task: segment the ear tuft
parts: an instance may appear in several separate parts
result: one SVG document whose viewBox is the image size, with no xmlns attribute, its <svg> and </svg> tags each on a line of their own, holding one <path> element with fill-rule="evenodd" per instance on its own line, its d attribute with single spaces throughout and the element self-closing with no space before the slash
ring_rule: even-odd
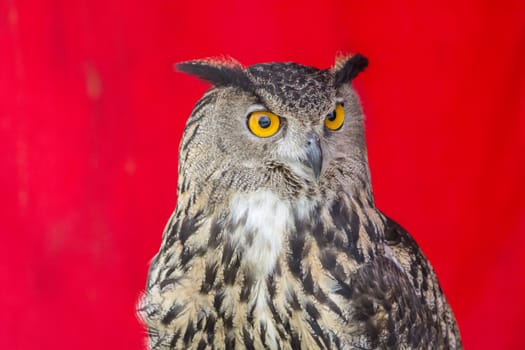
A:
<svg viewBox="0 0 525 350">
<path fill-rule="evenodd" d="M 210 58 L 183 62 L 176 64 L 176 68 L 178 71 L 193 75 L 217 87 L 232 86 L 238 87 L 247 91 L 253 91 L 253 84 L 242 66 L 238 62 L 231 58 Z"/>
<path fill-rule="evenodd" d="M 336 63 L 332 69 L 335 75 L 334 83 L 336 88 L 340 87 L 344 84 L 351 81 L 361 72 L 368 66 L 368 59 L 359 53 L 354 55 L 346 56 L 341 56 L 336 58 Z"/>
</svg>

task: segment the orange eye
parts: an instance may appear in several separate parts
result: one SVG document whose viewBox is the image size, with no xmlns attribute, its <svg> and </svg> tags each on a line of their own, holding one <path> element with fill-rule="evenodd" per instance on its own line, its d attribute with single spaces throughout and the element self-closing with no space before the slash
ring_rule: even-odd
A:
<svg viewBox="0 0 525 350">
<path fill-rule="evenodd" d="M 345 116 L 344 115 L 344 108 L 343 104 L 339 103 L 336 106 L 335 110 L 328 114 L 325 119 L 325 126 L 329 129 L 335 131 L 335 130 L 339 130 L 342 126 L 343 125 Z"/>
<path fill-rule="evenodd" d="M 269 137 L 273 135 L 279 130 L 280 126 L 280 118 L 276 115 L 270 112 L 266 111 L 257 111 L 251 113 L 248 118 L 248 126 L 251 132 L 255 135 L 259 137 L 264 138 Z"/>
</svg>

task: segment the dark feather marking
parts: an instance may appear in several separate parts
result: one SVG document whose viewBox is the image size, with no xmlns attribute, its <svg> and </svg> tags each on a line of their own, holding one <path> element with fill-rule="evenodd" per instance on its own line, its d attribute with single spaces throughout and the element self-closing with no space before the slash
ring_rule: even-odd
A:
<svg viewBox="0 0 525 350">
<path fill-rule="evenodd" d="M 375 258 L 376 254 L 374 248 L 370 247 L 367 250 L 367 255 L 370 260 L 373 260 Z"/>
<path fill-rule="evenodd" d="M 337 262 L 336 260 L 336 256 L 331 250 L 327 249 L 326 249 L 321 253 L 320 260 L 322 265 L 324 269 L 328 270 L 326 271 L 331 271 L 335 266 Z"/>
<path fill-rule="evenodd" d="M 190 321 L 186 329 L 186 331 L 183 337 L 183 342 L 184 340 L 185 345 L 189 345 L 189 344 L 192 340 L 195 334 L 195 329 L 192 321 L 190 319 Z"/>
<path fill-rule="evenodd" d="M 160 289 L 162 290 L 169 286 L 177 284 L 181 278 L 179 277 L 175 278 L 169 278 L 162 280 L 159 284 Z"/>
<path fill-rule="evenodd" d="M 334 224 L 338 230 L 344 230 L 345 225 L 348 221 L 347 214 L 348 212 L 344 203 L 341 199 L 338 199 L 333 201 L 330 207 L 330 214 L 333 220 Z"/>
<path fill-rule="evenodd" d="M 216 319 L 213 315 L 208 315 L 207 319 L 206 320 L 205 332 L 207 335 L 207 340 L 209 344 L 213 344 L 214 342 Z"/>
<path fill-rule="evenodd" d="M 353 199 L 355 203 L 357 208 L 363 208 L 365 207 L 362 202 L 360 197 L 358 196 L 353 197 L 351 198 Z"/>
<path fill-rule="evenodd" d="M 358 263 L 364 263 L 364 257 L 363 252 L 359 249 L 358 245 L 359 233 L 360 222 L 359 217 L 353 209 L 350 214 L 350 220 L 349 227 L 346 225 L 345 230 L 349 243 L 349 250 L 353 258 L 355 258 Z"/>
<path fill-rule="evenodd" d="M 338 282 L 339 288 L 336 292 L 336 293 L 341 295 L 347 299 L 349 299 L 352 297 L 353 293 L 353 291 L 351 287 L 345 282 L 341 279 L 340 278 L 336 278 L 337 282 Z"/>
<path fill-rule="evenodd" d="M 202 331 L 205 319 L 205 314 L 201 313 L 200 315 L 199 313 L 198 320 L 196 326 L 196 331 Z"/>
<path fill-rule="evenodd" d="M 423 281 L 422 279 L 421 287 L 423 291 L 423 292 L 427 292 L 429 288 L 427 280 L 428 280 L 426 275 L 422 273 Z M 423 268 L 422 271 L 424 271 Z M 424 298 L 423 299 L 424 301 Z"/>
<path fill-rule="evenodd" d="M 184 160 L 182 163 L 179 158 L 179 174 L 180 172 L 180 164 L 185 163 L 187 163 L 188 157 L 190 156 L 191 152 L 187 151 L 188 152 L 185 152 Z"/>
<path fill-rule="evenodd" d="M 207 345 L 204 339 L 201 339 L 198 344 L 197 349 L 198 350 L 205 350 Z"/>
<path fill-rule="evenodd" d="M 386 345 L 392 348 L 397 348 L 399 345 L 398 340 L 399 338 L 396 332 L 395 324 L 391 316 L 387 320 L 386 325 L 387 333 L 388 335 L 386 341 Z"/>
<path fill-rule="evenodd" d="M 287 297 L 287 299 L 289 303 L 293 310 L 301 310 L 301 306 L 295 291 L 292 290 L 290 293 L 289 297 Z"/>
<path fill-rule="evenodd" d="M 235 337 L 232 335 L 227 335 L 225 341 L 225 346 L 226 350 L 235 350 L 235 346 L 236 342 Z"/>
<path fill-rule="evenodd" d="M 241 66 L 232 62 L 226 62 L 218 60 L 196 60 L 194 61 L 183 62 L 176 65 L 177 69 L 182 72 L 196 76 L 201 79 L 206 81 L 211 84 L 218 87 L 229 86 L 237 87 L 248 92 L 255 92 L 255 86 Z"/>
<path fill-rule="evenodd" d="M 360 54 L 355 54 L 345 62 L 345 64 L 339 70 L 335 72 L 335 76 L 334 83 L 335 88 L 339 88 L 344 84 L 352 80 L 362 71 L 368 66 L 368 59 Z"/>
<path fill-rule="evenodd" d="M 200 293 L 205 294 L 209 293 L 213 287 L 216 277 L 218 269 L 218 265 L 213 263 L 214 264 L 207 264 L 205 270 L 205 278 L 201 286 Z"/>
<path fill-rule="evenodd" d="M 181 146 L 181 151 L 185 151 L 187 148 L 191 143 L 197 134 L 200 127 L 200 125 L 197 125 L 193 130 L 193 132 L 186 138 L 185 136 L 184 141 L 184 142 Z M 188 130 L 190 129 L 185 129 Z"/>
<path fill-rule="evenodd" d="M 347 281 L 347 276 L 344 268 L 341 264 L 336 262 L 336 264 L 334 268 L 330 271 L 331 275 L 337 280 Z"/>
<path fill-rule="evenodd" d="M 173 266 L 169 268 L 168 268 L 165 273 L 165 277 L 168 277 L 172 275 L 172 273 L 177 269 Z"/>
<path fill-rule="evenodd" d="M 281 266 L 281 264 L 279 263 L 277 263 L 274 268 L 273 274 L 277 277 L 280 277 L 282 273 Z"/>
<path fill-rule="evenodd" d="M 363 225 L 365 231 L 369 236 L 372 242 L 376 242 L 378 239 L 378 234 L 377 234 L 375 226 L 373 225 L 368 217 L 364 216 L 363 219 L 364 220 L 360 223 Z"/>
<path fill-rule="evenodd" d="M 228 314 L 227 316 L 223 317 L 223 323 L 226 330 L 228 330 L 228 331 L 233 329 L 233 314 Z"/>
<path fill-rule="evenodd" d="M 253 244 L 253 243 L 256 233 L 253 231 L 246 229 L 244 235 L 245 240 L 246 244 L 247 247 L 251 247 Z"/>
<path fill-rule="evenodd" d="M 220 235 L 222 228 L 222 226 L 216 221 L 218 220 L 213 220 L 211 224 L 210 231 L 210 233 L 208 243 L 208 247 L 211 249 L 215 249 L 219 246 L 221 242 Z"/>
<path fill-rule="evenodd" d="M 255 281 L 253 275 L 249 273 L 245 273 L 240 295 L 240 300 L 245 303 L 248 299 L 251 293 L 251 291 Z"/>
<path fill-rule="evenodd" d="M 193 217 L 191 217 L 183 219 L 180 228 L 179 235 L 181 244 L 185 245 L 184 244 L 191 234 L 195 232 L 199 227 L 200 225 L 199 221 L 203 215 L 203 211 L 199 210 Z"/>
<path fill-rule="evenodd" d="M 274 322 L 274 324 L 281 340 L 286 341 L 288 340 L 291 331 L 288 320 L 283 324 L 280 318 L 276 313 L 275 308 L 272 310 L 272 314 L 274 317 L 274 319 L 279 320 L 278 322 Z M 282 348 L 280 342 L 277 338 L 277 345 L 278 349 Z M 265 328 L 265 332 L 266 334 L 266 330 Z M 265 326 L 266 328 L 266 323 Z"/>
<path fill-rule="evenodd" d="M 335 234 L 334 230 L 329 229 L 326 233 L 326 238 L 328 242 L 333 242 L 336 247 L 340 247 L 341 245 L 336 244 L 335 239 Z"/>
<path fill-rule="evenodd" d="M 295 277 L 300 277 L 301 273 L 301 262 L 302 252 L 304 247 L 305 239 L 304 235 L 300 234 L 295 234 L 290 237 L 290 247 L 291 253 L 288 257 L 288 263 L 290 270 Z"/>
<path fill-rule="evenodd" d="M 374 349 L 379 347 L 379 340 L 380 330 L 377 324 L 375 323 L 373 319 L 367 319 L 365 322 L 365 326 L 366 332 L 371 343 L 371 345 Z"/>
<path fill-rule="evenodd" d="M 225 313 L 221 311 L 222 304 L 225 296 L 223 292 L 217 292 L 215 296 L 214 297 L 214 307 L 218 313 L 219 311 L 220 315 L 223 315 Z"/>
<path fill-rule="evenodd" d="M 313 331 L 312 337 L 318 346 L 320 348 L 324 348 L 322 342 L 321 344 L 321 340 L 322 340 L 328 350 L 330 347 L 330 343 L 329 339 L 326 339 L 326 336 L 321 328 L 318 323 L 316 319 L 308 318 L 307 321 Z"/>
<path fill-rule="evenodd" d="M 269 304 L 268 302 L 268 306 L 270 310 L 275 321 L 275 324 L 281 324 L 282 322 L 282 320 L 276 309 L 274 304 L 272 303 L 274 302 L 270 302 Z"/>
<path fill-rule="evenodd" d="M 412 281 L 415 288 L 418 289 L 420 288 L 418 278 L 419 266 L 415 264 L 412 264 L 409 271 L 412 277 Z"/>
<path fill-rule="evenodd" d="M 303 287 L 306 293 L 311 294 L 315 293 L 314 292 L 314 284 L 311 272 L 311 270 L 309 269 L 304 276 L 302 280 L 303 283 Z"/>
<path fill-rule="evenodd" d="M 336 314 L 342 319 L 346 321 L 347 319 L 344 315 L 342 311 L 337 304 L 330 299 L 327 299 L 325 304 L 329 307 L 330 310 Z"/>
<path fill-rule="evenodd" d="M 291 348 L 295 350 L 300 350 L 302 349 L 301 345 L 300 340 L 297 333 L 296 332 L 292 332 L 291 337 Z"/>
<path fill-rule="evenodd" d="M 316 222 L 314 226 L 313 225 L 312 233 L 320 249 L 323 249 L 328 243 L 329 242 L 325 234 L 324 227 L 324 226 L 321 220 L 316 220 Z"/>
<path fill-rule="evenodd" d="M 352 233 L 355 238 L 356 236 L 357 238 L 359 231 L 360 221 L 359 217 L 355 211 L 356 210 L 352 210 L 350 216 L 350 233 Z M 358 241 L 354 238 L 354 242 Z"/>
<path fill-rule="evenodd" d="M 321 304 L 326 304 L 330 302 L 331 301 L 327 296 L 322 290 L 322 289 L 318 287 L 318 288 L 315 289 L 313 294 L 318 302 Z"/>
<path fill-rule="evenodd" d="M 186 273 L 192 265 L 188 263 L 197 257 L 201 257 L 205 254 L 207 250 L 203 247 L 199 247 L 196 249 L 192 249 L 189 247 L 184 247 L 180 255 L 180 265 Z"/>
<path fill-rule="evenodd" d="M 226 265 L 223 272 L 224 278 L 224 283 L 227 285 L 233 285 L 235 282 L 240 265 L 241 258 L 236 256 L 227 266 Z"/>
<path fill-rule="evenodd" d="M 341 350 L 342 350 L 341 342 L 340 341 L 339 337 L 335 337 L 334 340 L 336 348 L 336 349 Z"/>
<path fill-rule="evenodd" d="M 174 224 L 171 229 L 167 232 L 166 243 L 162 245 L 162 252 L 165 253 L 174 245 L 178 238 L 178 237 L 180 222 L 179 220 L 176 220 Z"/>
<path fill-rule="evenodd" d="M 254 318 L 254 316 L 256 304 L 254 303 L 250 309 L 249 310 L 247 314 L 247 322 L 251 325 L 253 326 Z"/>
<path fill-rule="evenodd" d="M 174 304 L 168 311 L 164 316 L 160 322 L 164 325 L 168 325 L 184 310 L 184 306 L 179 304 Z"/>
<path fill-rule="evenodd" d="M 180 255 L 180 262 L 181 266 L 186 267 L 188 263 L 194 256 L 193 251 L 188 247 L 184 247 Z"/>
<path fill-rule="evenodd" d="M 276 291 L 276 283 L 275 279 L 274 274 L 272 274 L 267 277 L 267 286 L 270 298 L 273 299 L 274 299 Z"/>
<path fill-rule="evenodd" d="M 311 303 L 307 303 L 306 306 L 306 311 L 310 316 L 311 317 L 316 320 L 318 319 L 320 315 L 316 307 Z"/>
<path fill-rule="evenodd" d="M 356 298 L 353 302 L 355 306 L 355 316 L 357 320 L 361 321 L 365 321 L 369 319 L 375 315 L 375 311 L 373 301 L 366 295 L 361 295 Z"/>
<path fill-rule="evenodd" d="M 234 252 L 234 248 L 231 243 L 228 242 L 224 244 L 223 250 L 222 261 L 221 259 L 222 264 L 229 264 L 232 259 Z"/>
<path fill-rule="evenodd" d="M 251 337 L 251 332 L 249 332 L 244 326 L 243 331 L 243 337 L 244 345 L 247 350 L 255 350 L 255 348 L 252 336 Z"/>
<path fill-rule="evenodd" d="M 287 320 L 284 324 L 284 328 L 286 332 L 287 334 L 288 332 L 288 334 L 292 332 L 292 331 L 289 321 Z"/>
<path fill-rule="evenodd" d="M 266 341 L 266 326 L 261 322 L 259 325 L 259 329 L 261 341 L 263 346 L 266 348 L 268 348 Z"/>
<path fill-rule="evenodd" d="M 172 349 L 176 348 L 176 344 L 180 337 L 180 331 L 177 331 L 173 336 L 170 342 L 170 349 Z"/>
<path fill-rule="evenodd" d="M 184 177 L 178 189 L 179 191 L 179 195 L 185 193 L 187 190 L 187 179 Z M 179 166 L 179 173 L 180 171 L 180 164 Z"/>
</svg>

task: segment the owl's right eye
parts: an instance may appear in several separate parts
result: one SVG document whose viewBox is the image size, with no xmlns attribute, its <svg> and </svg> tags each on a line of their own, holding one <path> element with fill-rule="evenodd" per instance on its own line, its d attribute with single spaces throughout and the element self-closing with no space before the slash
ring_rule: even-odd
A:
<svg viewBox="0 0 525 350">
<path fill-rule="evenodd" d="M 272 136 L 277 133 L 280 127 L 280 118 L 276 114 L 266 111 L 256 111 L 249 114 L 248 119 L 248 127 L 251 132 L 255 135 L 259 137 L 264 138 Z"/>
</svg>

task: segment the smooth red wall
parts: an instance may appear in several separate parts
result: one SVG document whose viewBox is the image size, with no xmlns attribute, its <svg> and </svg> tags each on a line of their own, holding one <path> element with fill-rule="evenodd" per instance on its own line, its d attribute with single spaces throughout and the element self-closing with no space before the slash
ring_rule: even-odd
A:
<svg viewBox="0 0 525 350">
<path fill-rule="evenodd" d="M 240 1 L 28 0 L 0 0 L 0 349 L 141 349 L 145 333 L 134 316 L 135 303 L 144 286 L 148 262 L 159 247 L 162 229 L 176 203 L 177 147 L 186 118 L 207 85 L 173 71 L 173 62 L 216 55 L 231 55 L 245 64 L 276 60 L 290 60 L 321 67 L 330 67 L 337 52 L 361 52 L 370 58 L 370 66 L 356 81 L 366 112 L 370 164 L 378 206 L 412 232 L 433 264 L 457 317 L 467 349 L 525 349 L 525 253 L 525 3 L 521 1 L 324 1 L 269 1 L 256 3 Z"/>
</svg>

